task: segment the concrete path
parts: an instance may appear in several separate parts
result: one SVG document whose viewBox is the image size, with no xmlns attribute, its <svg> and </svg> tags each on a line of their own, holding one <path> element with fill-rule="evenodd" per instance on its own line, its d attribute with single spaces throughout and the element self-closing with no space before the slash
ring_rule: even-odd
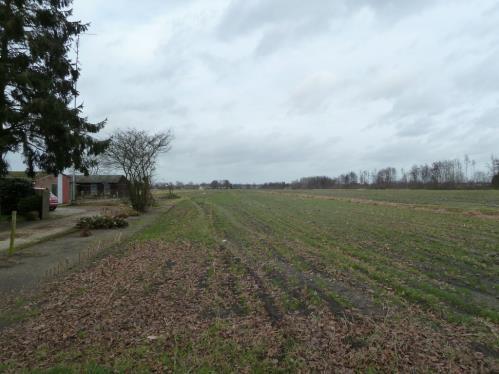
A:
<svg viewBox="0 0 499 374">
<path fill-rule="evenodd" d="M 45 241 L 16 252 L 14 256 L 8 257 L 4 254 L 0 254 L 0 299 L 13 293 L 18 294 L 24 291 L 30 291 L 36 289 L 44 280 L 57 275 L 80 263 L 95 257 L 99 252 L 116 244 L 123 243 L 133 235 L 143 228 L 153 223 L 159 214 L 166 212 L 171 206 L 165 206 L 154 210 L 139 217 L 133 217 L 127 218 L 130 224 L 127 228 L 111 230 L 92 230 L 92 235 L 88 237 L 81 237 L 78 231 L 65 236 Z"/>
<path fill-rule="evenodd" d="M 67 233 L 73 230 L 78 219 L 85 216 L 97 215 L 102 208 L 97 206 L 81 206 L 75 207 L 69 206 L 67 207 L 58 207 L 54 212 L 50 212 L 49 218 L 41 221 L 24 222 L 20 222 L 17 226 L 15 243 L 16 247 L 25 248 L 32 244 L 37 243 L 45 239 Z M 9 224 L 5 223 L 0 226 L 0 252 L 5 251 L 9 248 L 10 240 L 10 229 Z"/>
</svg>

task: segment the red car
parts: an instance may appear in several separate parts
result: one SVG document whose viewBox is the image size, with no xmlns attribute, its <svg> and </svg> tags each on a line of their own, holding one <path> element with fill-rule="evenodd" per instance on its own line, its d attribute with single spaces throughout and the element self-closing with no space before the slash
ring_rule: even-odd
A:
<svg viewBox="0 0 499 374">
<path fill-rule="evenodd" d="M 50 211 L 54 211 L 58 206 L 58 198 L 56 195 L 51 192 L 49 192 L 49 209 Z M 46 190 L 43 188 L 35 187 L 34 190 L 41 191 Z"/>
<path fill-rule="evenodd" d="M 50 192 L 49 201 L 49 207 L 50 211 L 54 211 L 57 208 L 58 204 L 58 200 L 57 196 Z"/>
</svg>

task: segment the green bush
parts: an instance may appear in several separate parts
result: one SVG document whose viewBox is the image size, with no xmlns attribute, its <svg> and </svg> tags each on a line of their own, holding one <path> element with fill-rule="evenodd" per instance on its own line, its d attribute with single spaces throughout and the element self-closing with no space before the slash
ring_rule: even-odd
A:
<svg viewBox="0 0 499 374">
<path fill-rule="evenodd" d="M 13 211 L 18 209 L 18 204 L 21 199 L 34 195 L 34 191 L 31 182 L 27 180 L 16 178 L 4 178 L 0 180 L 0 210 L 1 214 L 9 214 Z"/>
<path fill-rule="evenodd" d="M 34 219 L 33 212 L 37 212 L 38 216 L 40 214 L 42 207 L 42 197 L 37 195 L 34 195 L 26 197 L 20 199 L 17 205 L 17 209 L 19 214 L 24 216 L 30 219 Z"/>
<path fill-rule="evenodd" d="M 499 174 L 496 174 L 492 179 L 492 186 L 497 189 L 499 189 Z"/>
<path fill-rule="evenodd" d="M 92 217 L 84 217 L 79 219 L 76 226 L 79 229 L 105 229 L 122 228 L 128 226 L 128 222 L 122 217 L 116 216 L 94 216 Z"/>
</svg>

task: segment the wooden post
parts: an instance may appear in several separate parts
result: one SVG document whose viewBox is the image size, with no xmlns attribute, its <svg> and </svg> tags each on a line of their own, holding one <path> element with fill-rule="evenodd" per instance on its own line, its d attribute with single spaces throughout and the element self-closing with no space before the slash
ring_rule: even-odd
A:
<svg viewBox="0 0 499 374">
<path fill-rule="evenodd" d="M 10 244 L 8 254 L 10 257 L 14 252 L 15 237 L 16 229 L 17 211 L 12 211 L 11 225 Z"/>
</svg>

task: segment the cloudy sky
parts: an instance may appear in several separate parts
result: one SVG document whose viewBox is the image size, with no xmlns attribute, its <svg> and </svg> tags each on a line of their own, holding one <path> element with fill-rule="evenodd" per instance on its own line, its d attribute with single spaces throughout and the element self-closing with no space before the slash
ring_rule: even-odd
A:
<svg viewBox="0 0 499 374">
<path fill-rule="evenodd" d="M 89 35 L 83 37 L 81 44 L 82 75 L 79 86 L 86 113 L 93 122 L 108 118 L 107 134 L 118 128 L 135 127 L 152 131 L 172 129 L 176 137 L 172 151 L 161 159 L 157 172 L 158 180 L 196 182 L 224 178 L 240 182 L 259 182 L 273 180 L 289 180 L 308 175 L 335 175 L 348 170 L 373 169 L 390 165 L 398 168 L 445 158 L 461 158 L 467 153 L 483 168 L 492 153 L 499 154 L 499 3 L 495 0 L 418 0 L 143 0 L 74 0 L 75 17 L 92 23 Z"/>
</svg>

